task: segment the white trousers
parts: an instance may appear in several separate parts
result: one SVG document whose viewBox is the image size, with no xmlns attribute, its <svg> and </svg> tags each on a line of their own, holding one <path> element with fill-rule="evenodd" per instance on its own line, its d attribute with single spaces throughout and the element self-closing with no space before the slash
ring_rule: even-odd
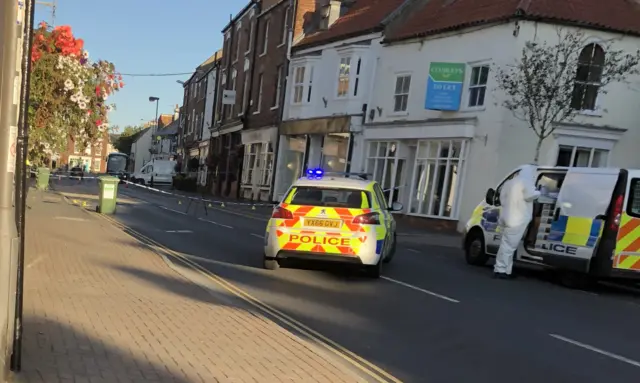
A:
<svg viewBox="0 0 640 383">
<path fill-rule="evenodd" d="M 516 227 L 502 227 L 502 235 L 499 250 L 497 254 L 494 268 L 494 272 L 499 273 L 505 273 L 510 275 L 512 272 L 514 255 L 525 233 L 529 223 L 526 223 Z"/>
</svg>

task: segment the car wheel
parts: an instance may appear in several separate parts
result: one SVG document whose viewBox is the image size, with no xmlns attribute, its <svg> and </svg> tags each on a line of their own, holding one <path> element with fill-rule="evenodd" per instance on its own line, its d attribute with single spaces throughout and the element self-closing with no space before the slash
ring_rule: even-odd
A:
<svg viewBox="0 0 640 383">
<path fill-rule="evenodd" d="M 263 264 L 264 269 L 271 270 L 275 270 L 279 269 L 280 266 L 278 260 L 276 259 L 271 259 L 264 257 Z"/>
<path fill-rule="evenodd" d="M 390 263 L 395 255 L 396 251 L 397 243 L 397 236 L 395 232 L 394 231 L 393 236 L 392 243 L 388 254 L 386 258 L 384 259 L 384 263 Z"/>
<path fill-rule="evenodd" d="M 485 266 L 489 259 L 489 256 L 485 253 L 484 235 L 481 230 L 476 230 L 469 233 L 467 238 L 465 241 L 465 258 L 467 263 L 471 265 L 478 266 Z"/>
</svg>

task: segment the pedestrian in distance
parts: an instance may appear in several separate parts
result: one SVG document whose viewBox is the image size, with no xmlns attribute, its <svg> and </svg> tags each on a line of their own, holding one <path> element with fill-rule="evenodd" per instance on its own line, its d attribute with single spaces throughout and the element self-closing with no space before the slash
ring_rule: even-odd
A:
<svg viewBox="0 0 640 383">
<path fill-rule="evenodd" d="M 533 202 L 540 196 L 540 192 L 535 188 L 535 174 L 536 167 L 532 165 L 527 165 L 522 168 L 516 177 L 508 181 L 504 184 L 500 193 L 500 203 L 502 207 L 499 220 L 501 231 L 501 241 L 494 268 L 494 277 L 500 279 L 510 279 L 514 277 L 512 272 L 514 255 L 523 237 L 532 218 L 533 212 Z"/>
</svg>

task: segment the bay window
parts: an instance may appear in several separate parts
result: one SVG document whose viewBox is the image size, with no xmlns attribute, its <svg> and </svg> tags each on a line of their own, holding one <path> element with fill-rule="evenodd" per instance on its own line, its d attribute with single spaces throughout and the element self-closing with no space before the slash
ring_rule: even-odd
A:
<svg viewBox="0 0 640 383">
<path fill-rule="evenodd" d="M 343 97 L 347 97 L 349 93 L 350 76 L 351 62 L 351 57 L 341 57 L 340 62 L 338 76 L 337 97 L 341 98 Z"/>
<path fill-rule="evenodd" d="M 293 72 L 293 85 L 291 103 L 294 104 L 307 104 L 311 102 L 314 77 L 314 66 L 308 63 L 302 64 L 294 67 Z"/>
<path fill-rule="evenodd" d="M 295 104 L 298 104 L 302 102 L 303 98 L 305 85 L 304 83 L 305 71 L 306 67 L 302 66 L 294 69 L 294 82 L 293 86 L 294 86 L 293 98 L 292 102 Z"/>
</svg>

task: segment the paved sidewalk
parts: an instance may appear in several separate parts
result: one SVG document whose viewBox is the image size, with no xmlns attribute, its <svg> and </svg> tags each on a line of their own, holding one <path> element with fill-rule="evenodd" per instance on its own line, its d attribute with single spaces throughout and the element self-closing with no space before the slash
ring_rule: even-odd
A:
<svg viewBox="0 0 640 383">
<path fill-rule="evenodd" d="M 235 298 L 201 288 L 174 271 L 161 258 L 100 218 L 67 204 L 60 195 L 29 190 L 25 274 L 24 337 L 23 372 L 15 377 L 16 382 L 200 382 L 346 382 L 366 381 L 336 357 L 290 332 L 256 312 L 252 312 Z"/>
</svg>

